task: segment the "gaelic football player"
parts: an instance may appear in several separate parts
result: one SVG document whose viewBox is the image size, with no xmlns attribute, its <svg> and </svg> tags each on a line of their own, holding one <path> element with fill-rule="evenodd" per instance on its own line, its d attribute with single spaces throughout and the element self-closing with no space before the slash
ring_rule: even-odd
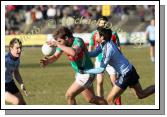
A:
<svg viewBox="0 0 167 117">
<path fill-rule="evenodd" d="M 80 73 L 87 74 L 98 74 L 104 72 L 108 64 L 114 67 L 117 72 L 118 72 L 119 76 L 115 83 L 114 87 L 111 90 L 107 98 L 108 104 L 114 104 L 114 100 L 124 92 L 128 86 L 132 89 L 136 96 L 140 99 L 146 98 L 147 97 L 154 93 L 155 93 L 155 85 L 152 85 L 144 89 L 143 90 L 139 81 L 139 76 L 136 71 L 135 67 L 130 63 L 129 62 L 115 45 L 111 40 L 110 38 L 112 34 L 112 31 L 109 29 L 107 29 L 99 27 L 97 30 L 98 30 L 96 41 L 100 43 L 101 44 L 97 47 L 96 52 L 97 55 L 102 52 L 103 57 L 101 63 L 100 62 L 100 67 L 92 69 L 83 70 L 79 70 Z"/>
<path fill-rule="evenodd" d="M 26 90 L 22 79 L 19 71 L 20 57 L 22 49 L 22 44 L 20 40 L 16 38 L 14 38 L 10 41 L 9 46 L 9 52 L 6 54 L 5 59 L 5 101 L 11 104 L 16 105 L 25 105 L 26 103 L 22 96 L 13 79 L 13 73 L 16 80 L 19 84 L 19 86 L 20 84 L 22 91 L 23 89 L 26 94 Z"/>
<path fill-rule="evenodd" d="M 97 95 L 101 97 L 104 97 L 103 82 L 104 81 L 103 77 L 103 73 L 99 73 L 101 74 L 97 74 Z M 89 52 L 94 51 L 92 50 L 98 46 L 98 42 L 97 44 L 95 37 L 96 39 L 97 30 L 96 30 L 92 32 L 89 43 Z M 106 70 L 110 77 L 111 83 L 113 85 L 114 85 L 117 77 L 116 75 L 117 73 L 116 71 L 112 66 L 108 65 L 107 66 Z M 120 50 L 120 45 L 119 38 L 116 32 L 112 32 L 111 40 L 114 42 L 114 45 L 115 43 Z M 105 27 L 106 24 L 108 20 L 107 17 L 103 16 L 100 19 L 99 17 L 98 23 L 98 27 Z M 100 53 L 96 58 L 95 62 L 95 66 L 97 69 L 100 65 L 100 63 L 102 59 L 102 53 Z M 117 105 L 121 105 L 121 97 L 117 97 L 119 98 L 116 98 L 115 103 Z M 90 55 L 91 57 L 91 54 Z"/>
<path fill-rule="evenodd" d="M 77 104 L 75 97 L 79 94 L 81 93 L 83 95 L 87 102 L 95 104 L 107 104 L 106 100 L 102 97 L 99 97 L 95 96 L 92 83 L 95 77 L 95 75 L 93 74 L 81 74 L 79 73 L 79 69 L 89 69 L 93 68 L 93 64 L 89 56 L 88 57 L 88 52 L 83 40 L 82 39 L 77 37 L 73 37 L 72 33 L 68 28 L 64 27 L 60 27 L 55 31 L 54 36 L 53 34 L 55 40 L 50 41 L 49 40 L 48 45 L 53 46 L 57 46 L 57 49 L 58 47 L 60 53 L 64 52 L 68 57 L 72 67 L 76 73 L 75 76 L 75 80 L 72 84 L 68 89 L 66 93 L 67 103 L 70 104 Z M 40 62 L 44 65 L 47 60 L 44 59 Z M 52 63 L 52 59 L 48 59 L 51 60 Z M 47 61 L 46 63 L 48 64 Z"/>
</svg>

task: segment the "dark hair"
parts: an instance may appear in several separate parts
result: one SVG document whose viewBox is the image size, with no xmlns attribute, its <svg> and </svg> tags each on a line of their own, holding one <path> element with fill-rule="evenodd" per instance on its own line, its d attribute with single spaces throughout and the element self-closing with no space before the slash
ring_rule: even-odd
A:
<svg viewBox="0 0 167 117">
<path fill-rule="evenodd" d="M 17 43 L 22 47 L 22 43 L 18 38 L 14 38 L 10 41 L 9 45 L 9 49 L 11 46 L 13 49 L 14 44 Z"/>
<path fill-rule="evenodd" d="M 64 37 L 72 38 L 73 36 L 72 32 L 66 27 L 60 27 L 57 29 L 56 30 L 53 34 L 54 39 L 57 40 L 57 38 L 66 38 Z"/>
<path fill-rule="evenodd" d="M 99 18 L 99 21 L 102 20 L 106 21 L 107 23 L 108 19 L 106 16 L 103 16 Z"/>
<path fill-rule="evenodd" d="M 103 36 L 105 41 L 110 41 L 111 39 L 112 34 L 112 30 L 111 29 L 107 29 L 102 27 L 98 27 L 97 29 L 99 33 L 100 37 Z"/>
</svg>

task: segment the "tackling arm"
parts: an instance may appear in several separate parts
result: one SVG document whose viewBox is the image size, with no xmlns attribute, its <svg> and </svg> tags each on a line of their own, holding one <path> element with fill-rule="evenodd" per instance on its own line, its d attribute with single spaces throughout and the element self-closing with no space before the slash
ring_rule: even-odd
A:
<svg viewBox="0 0 167 117">
<path fill-rule="evenodd" d="M 104 72 L 105 69 L 109 62 L 112 55 L 113 54 L 109 52 L 111 52 L 109 48 L 105 54 L 105 58 L 104 56 L 102 60 L 99 68 L 89 69 L 83 71 L 83 73 L 90 74 L 98 74 Z"/>
<path fill-rule="evenodd" d="M 102 51 L 101 47 L 99 46 L 101 45 L 97 46 L 95 50 L 91 52 L 88 53 L 90 57 L 95 57 L 99 55 Z"/>
</svg>

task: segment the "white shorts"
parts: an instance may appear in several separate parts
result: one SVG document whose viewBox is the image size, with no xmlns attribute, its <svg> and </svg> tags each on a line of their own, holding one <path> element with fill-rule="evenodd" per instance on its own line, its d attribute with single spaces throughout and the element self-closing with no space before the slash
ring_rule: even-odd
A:
<svg viewBox="0 0 167 117">
<path fill-rule="evenodd" d="M 77 83 L 81 86 L 86 88 L 91 87 L 93 82 L 95 78 L 95 75 L 91 74 L 84 74 L 76 73 L 75 78 Z"/>
<path fill-rule="evenodd" d="M 106 70 L 109 75 L 113 75 L 117 73 L 115 69 L 110 65 L 108 64 L 106 68 Z M 95 68 L 101 67 L 100 66 L 100 62 L 96 60 L 95 63 Z"/>
</svg>

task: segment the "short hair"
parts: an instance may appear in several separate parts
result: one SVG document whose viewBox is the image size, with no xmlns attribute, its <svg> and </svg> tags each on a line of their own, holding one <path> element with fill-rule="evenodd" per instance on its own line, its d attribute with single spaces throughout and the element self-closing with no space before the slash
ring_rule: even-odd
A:
<svg viewBox="0 0 167 117">
<path fill-rule="evenodd" d="M 59 38 L 66 38 L 64 37 L 72 38 L 73 36 L 72 32 L 66 27 L 61 27 L 57 28 L 53 34 L 54 39 L 57 40 Z"/>
<path fill-rule="evenodd" d="M 102 20 L 106 21 L 107 23 L 108 19 L 106 16 L 103 16 L 99 18 L 99 21 Z"/>
<path fill-rule="evenodd" d="M 105 41 L 110 41 L 111 39 L 112 34 L 112 30 L 107 28 L 99 27 L 97 29 L 99 33 L 100 37 L 103 36 Z"/>
<path fill-rule="evenodd" d="M 18 38 L 14 38 L 10 41 L 9 45 L 9 49 L 11 46 L 13 49 L 14 44 L 18 43 L 22 48 L 22 43 Z"/>
</svg>

